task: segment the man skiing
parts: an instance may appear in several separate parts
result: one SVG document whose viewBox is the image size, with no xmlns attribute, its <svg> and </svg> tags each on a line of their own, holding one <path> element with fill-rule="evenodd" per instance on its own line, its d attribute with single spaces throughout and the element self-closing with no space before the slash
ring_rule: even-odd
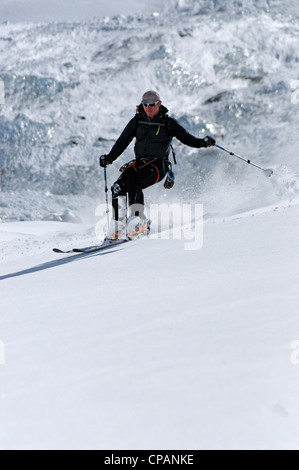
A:
<svg viewBox="0 0 299 470">
<path fill-rule="evenodd" d="M 176 137 L 182 143 L 190 147 L 198 148 L 214 146 L 216 142 L 213 138 L 208 136 L 202 140 L 188 133 L 174 118 L 168 116 L 168 109 L 163 106 L 158 92 L 150 90 L 143 94 L 141 103 L 137 108 L 136 115 L 129 122 L 109 153 L 100 157 L 100 165 L 105 168 L 116 160 L 125 150 L 135 137 L 135 160 L 121 168 L 122 174 L 112 186 L 112 203 L 116 221 L 118 221 L 118 197 L 128 194 L 129 204 L 134 213 L 130 213 L 131 216 L 139 216 L 143 228 L 146 223 L 146 217 L 144 211 L 144 199 L 143 190 L 163 180 L 167 173 L 169 188 L 173 184 L 171 180 L 173 175 L 169 158 L 172 138 Z M 116 230 L 112 237 L 114 240 L 122 236 Z M 134 211 L 137 206 L 139 211 Z"/>
</svg>

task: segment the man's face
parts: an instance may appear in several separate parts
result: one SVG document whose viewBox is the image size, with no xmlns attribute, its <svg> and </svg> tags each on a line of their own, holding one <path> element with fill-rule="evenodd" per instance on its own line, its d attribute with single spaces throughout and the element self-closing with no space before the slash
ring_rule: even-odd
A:
<svg viewBox="0 0 299 470">
<path fill-rule="evenodd" d="M 150 104 L 144 103 L 143 102 L 143 107 L 145 111 L 145 112 L 150 119 L 152 119 L 158 115 L 159 113 L 159 109 L 161 105 L 161 101 L 156 102 L 152 103 L 154 105 L 152 106 L 148 105 Z"/>
</svg>

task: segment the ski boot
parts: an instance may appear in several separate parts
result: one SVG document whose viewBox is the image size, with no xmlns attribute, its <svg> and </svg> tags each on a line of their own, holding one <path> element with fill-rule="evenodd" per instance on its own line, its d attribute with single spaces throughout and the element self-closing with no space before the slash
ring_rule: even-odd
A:
<svg viewBox="0 0 299 470">
<path fill-rule="evenodd" d="M 112 220 L 110 226 L 110 228 L 104 240 L 104 241 L 109 243 L 110 242 L 116 241 L 121 239 L 126 238 L 126 232 L 125 225 L 119 221 Z"/>
<path fill-rule="evenodd" d="M 150 234 L 150 229 L 151 221 L 147 219 L 143 219 L 137 216 L 132 216 L 128 218 L 127 227 L 127 232 L 128 238 L 133 239 L 151 235 Z"/>
</svg>

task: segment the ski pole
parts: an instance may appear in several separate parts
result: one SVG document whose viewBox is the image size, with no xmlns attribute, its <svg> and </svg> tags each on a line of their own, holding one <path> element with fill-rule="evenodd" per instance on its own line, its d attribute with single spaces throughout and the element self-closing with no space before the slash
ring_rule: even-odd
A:
<svg viewBox="0 0 299 470">
<path fill-rule="evenodd" d="M 254 163 L 250 160 L 245 158 L 218 145 L 215 146 L 232 156 L 234 156 L 257 168 L 263 171 L 265 176 L 269 177 L 273 174 L 273 170 L 271 169 L 265 169 Z"/>
<path fill-rule="evenodd" d="M 105 186 L 106 204 L 107 223 L 108 231 L 109 233 L 109 212 L 108 195 L 108 185 L 107 174 L 107 170 L 105 166 L 104 168 L 104 174 Z"/>
</svg>

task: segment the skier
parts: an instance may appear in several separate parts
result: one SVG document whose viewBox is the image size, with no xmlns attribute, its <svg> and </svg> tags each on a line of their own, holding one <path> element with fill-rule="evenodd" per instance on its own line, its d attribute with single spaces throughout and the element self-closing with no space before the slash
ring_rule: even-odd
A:
<svg viewBox="0 0 299 470">
<path fill-rule="evenodd" d="M 175 137 L 184 144 L 190 147 L 198 148 L 214 146 L 216 142 L 213 138 L 208 136 L 203 139 L 195 137 L 189 133 L 173 118 L 168 116 L 168 110 L 162 103 L 158 92 L 150 90 L 143 94 L 141 103 L 137 108 L 136 114 L 129 122 L 109 153 L 100 157 L 100 165 L 105 168 L 116 160 L 125 150 L 135 137 L 135 159 L 121 168 L 122 174 L 112 186 L 112 204 L 116 221 L 119 221 L 118 210 L 118 197 L 128 195 L 129 207 L 134 209 L 129 215 L 139 217 L 141 230 L 146 231 L 146 217 L 144 211 L 144 199 L 143 190 L 163 180 L 167 174 L 166 187 L 171 187 L 173 183 L 173 174 L 169 160 L 172 138 Z M 121 238 L 122 233 L 118 233 L 117 227 L 110 236 L 114 239 Z"/>
</svg>

